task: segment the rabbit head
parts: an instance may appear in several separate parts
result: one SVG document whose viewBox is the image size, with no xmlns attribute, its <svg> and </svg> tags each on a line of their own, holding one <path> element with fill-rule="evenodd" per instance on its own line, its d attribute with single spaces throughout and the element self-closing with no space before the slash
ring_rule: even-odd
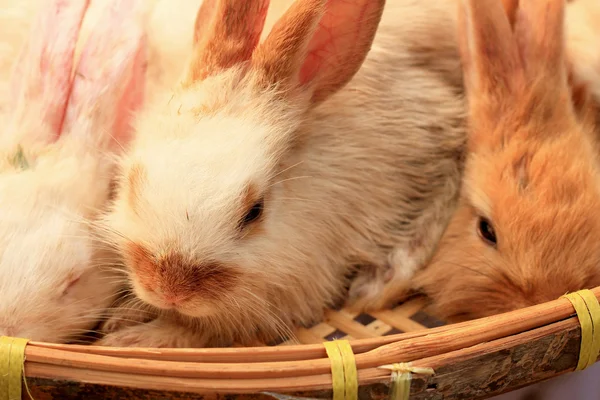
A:
<svg viewBox="0 0 600 400">
<path fill-rule="evenodd" d="M 600 179 L 597 154 L 593 141 L 593 125 L 574 105 L 568 81 L 564 39 L 564 0 L 505 1 L 515 7 L 509 19 L 498 0 L 464 0 L 460 2 L 459 41 L 469 112 L 468 151 L 460 205 L 441 241 L 433 260 L 416 279 L 416 284 L 432 298 L 439 314 L 452 320 L 481 317 L 551 300 L 569 292 L 600 285 Z"/>
<path fill-rule="evenodd" d="M 104 251 L 90 221 L 108 200 L 115 161 L 115 155 L 128 140 L 129 113 L 141 103 L 144 53 L 142 30 L 134 21 L 139 2 L 122 0 L 108 2 L 99 21 L 82 50 L 76 66 L 74 56 L 80 28 L 88 7 L 88 1 L 51 0 L 44 4 L 30 36 L 16 62 L 10 84 L 11 98 L 0 137 L 0 291 L 0 334 L 47 341 L 65 341 L 93 326 L 117 294 L 120 283 L 112 269 L 100 267 L 109 261 L 110 253 Z"/>
<path fill-rule="evenodd" d="M 272 289 L 300 284 L 298 266 L 280 262 L 279 252 L 292 256 L 297 249 L 284 247 L 275 255 L 272 242 L 284 243 L 291 227 L 274 218 L 273 186 L 284 169 L 281 160 L 302 144 L 304 137 L 297 132 L 310 110 L 344 86 L 357 71 L 370 48 L 383 7 L 383 1 L 301 0 L 295 2 L 276 23 L 263 42 L 258 44 L 269 1 L 205 0 L 197 14 L 194 53 L 181 83 L 161 101 L 150 106 L 140 115 L 131 151 L 123 158 L 119 190 L 111 211 L 104 220 L 125 257 L 135 292 L 144 301 L 160 309 L 171 310 L 188 317 L 232 316 L 232 323 L 238 316 L 259 313 Z"/>
</svg>

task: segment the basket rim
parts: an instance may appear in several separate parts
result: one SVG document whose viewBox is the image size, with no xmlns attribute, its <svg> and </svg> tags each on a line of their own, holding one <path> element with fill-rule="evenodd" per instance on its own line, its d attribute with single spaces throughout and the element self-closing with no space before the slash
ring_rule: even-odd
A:
<svg viewBox="0 0 600 400">
<path fill-rule="evenodd" d="M 25 377 L 30 378 L 41 378 L 151 389 L 199 392 L 246 393 L 267 390 L 277 391 L 316 390 L 331 388 L 330 362 L 322 344 L 269 347 L 183 349 L 121 348 L 30 342 L 25 351 Z M 350 340 L 356 361 L 360 385 L 389 380 L 390 371 L 377 368 L 382 365 L 400 362 L 411 362 L 416 366 L 437 368 L 459 360 L 504 346 L 512 345 L 570 329 L 578 329 L 579 323 L 572 304 L 564 297 L 549 302 L 494 316 L 425 330 L 367 339 Z M 591 290 L 596 297 L 600 297 L 600 286 Z"/>
</svg>

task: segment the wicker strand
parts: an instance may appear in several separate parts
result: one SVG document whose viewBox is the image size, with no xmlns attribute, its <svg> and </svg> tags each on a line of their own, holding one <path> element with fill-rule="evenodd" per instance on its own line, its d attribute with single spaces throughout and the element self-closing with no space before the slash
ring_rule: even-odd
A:
<svg viewBox="0 0 600 400">
<path fill-rule="evenodd" d="M 409 363 L 397 363 L 389 365 L 384 365 L 377 368 L 391 370 L 391 384 L 388 398 L 391 400 L 409 400 L 412 374 L 431 375 L 435 373 L 432 368 L 418 367 L 414 367 Z"/>
<path fill-rule="evenodd" d="M 21 400 L 22 390 L 22 381 L 24 381 L 24 370 L 25 348 L 28 342 L 27 339 L 16 338 L 1 336 L 0 339 L 0 400 Z M 29 392 L 25 382 L 26 389 Z"/>
<path fill-rule="evenodd" d="M 581 328 L 581 340 L 579 357 L 576 371 L 582 370 L 590 366 L 596 362 L 600 352 L 600 305 L 597 298 L 592 291 L 586 289 L 580 291 L 568 294 L 562 297 L 567 298 L 572 304 L 576 312 Z"/>
<path fill-rule="evenodd" d="M 323 342 L 331 364 L 333 396 L 333 400 L 357 400 L 358 394 L 358 377 L 354 354 L 351 346 L 347 340 L 336 340 L 329 342 Z"/>
</svg>

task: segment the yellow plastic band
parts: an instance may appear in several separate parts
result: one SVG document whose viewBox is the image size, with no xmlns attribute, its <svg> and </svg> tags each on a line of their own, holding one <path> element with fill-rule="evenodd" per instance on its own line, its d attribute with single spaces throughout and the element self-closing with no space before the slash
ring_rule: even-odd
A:
<svg viewBox="0 0 600 400">
<path fill-rule="evenodd" d="M 410 395 L 410 389 L 412 377 L 412 374 L 433 375 L 435 371 L 431 368 L 419 367 L 414 367 L 409 363 L 397 363 L 389 365 L 385 365 L 378 367 L 381 369 L 388 369 L 392 371 L 391 378 L 391 385 L 389 393 L 389 400 L 408 400 Z"/>
<path fill-rule="evenodd" d="M 357 400 L 358 390 L 358 379 L 355 358 L 350 343 L 346 340 L 339 340 L 341 341 L 336 341 L 342 357 L 344 369 L 345 387 L 345 400 Z"/>
<path fill-rule="evenodd" d="M 27 339 L 16 338 L 1 336 L 0 339 L 0 400 L 21 400 L 25 353 L 25 349 L 28 342 Z"/>
<path fill-rule="evenodd" d="M 325 342 L 324 344 L 326 351 L 331 363 L 332 382 L 333 394 L 333 400 L 344 400 L 345 392 L 344 376 L 343 367 L 343 363 L 339 349 L 336 342 L 332 341 L 333 342 Z"/>
<path fill-rule="evenodd" d="M 600 304 L 595 296 L 591 290 L 586 290 L 579 293 L 586 302 L 587 307 L 592 319 L 593 327 L 593 342 L 588 359 L 588 366 L 593 365 L 597 360 L 600 353 Z"/>
<path fill-rule="evenodd" d="M 579 358 L 576 370 L 582 370 L 595 363 L 600 351 L 600 305 L 596 297 L 592 291 L 586 289 L 562 296 L 571 302 L 576 312 L 581 328 L 581 340 Z"/>
<path fill-rule="evenodd" d="M 356 400 L 358 395 L 358 380 L 355 359 L 351 346 L 347 340 L 336 340 L 329 342 L 324 342 L 325 349 L 331 362 L 333 396 L 333 400 Z"/>
</svg>

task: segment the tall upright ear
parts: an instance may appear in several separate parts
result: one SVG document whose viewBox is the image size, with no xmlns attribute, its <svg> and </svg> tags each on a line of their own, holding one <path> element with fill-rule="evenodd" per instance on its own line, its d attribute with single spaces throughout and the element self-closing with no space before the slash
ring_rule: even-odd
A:
<svg viewBox="0 0 600 400">
<path fill-rule="evenodd" d="M 510 22 L 504 7 L 514 5 L 507 2 L 503 4 L 496 0 L 459 0 L 458 30 L 458 40 L 466 91 L 471 107 L 482 105 L 493 108 L 488 111 L 495 110 L 497 105 L 506 103 L 506 99 L 512 99 L 525 84 L 524 70 L 514 35 L 512 31 Z"/>
<path fill-rule="evenodd" d="M 519 6 L 519 0 L 502 0 L 502 3 L 504 7 L 504 9 L 509 20 L 511 27 L 514 27 L 516 20 L 517 11 Z"/>
<path fill-rule="evenodd" d="M 194 39 L 195 47 L 193 56 L 183 83 L 190 84 L 220 71 L 249 60 L 260 38 L 269 6 L 269 0 L 204 0 L 196 16 Z"/>
<path fill-rule="evenodd" d="M 63 127 L 63 139 L 82 138 L 88 139 L 98 147 L 105 150 L 113 144 L 125 144 L 130 137 L 132 113 L 141 105 L 143 99 L 146 61 L 146 42 L 141 23 L 141 5 L 144 0 L 115 0 L 108 3 L 85 43 L 75 75 Z"/>
<path fill-rule="evenodd" d="M 263 43 L 259 45 L 253 57 L 253 63 L 264 75 L 268 85 L 287 84 L 310 88 L 313 92 L 312 105 L 318 104 L 343 87 L 356 74 L 369 52 L 377 30 L 386 0 L 297 0 L 274 26 Z"/>
<path fill-rule="evenodd" d="M 71 76 L 73 67 L 75 50 L 82 22 L 88 6 L 88 0 L 49 0 L 40 11 L 37 22 L 33 26 L 32 31 L 27 43 L 21 52 L 15 64 L 10 86 L 13 96 L 12 114 L 15 119 L 23 118 L 32 100 L 40 103 L 41 115 L 36 116 L 48 125 L 56 139 L 60 133 L 72 81 Z"/>
<path fill-rule="evenodd" d="M 567 88 L 567 68 L 564 54 L 565 50 L 564 17 L 565 0 L 530 0 L 528 1 L 521 1 L 515 26 L 515 32 L 527 73 L 532 78 L 543 78 L 561 86 L 563 90 Z"/>
</svg>

